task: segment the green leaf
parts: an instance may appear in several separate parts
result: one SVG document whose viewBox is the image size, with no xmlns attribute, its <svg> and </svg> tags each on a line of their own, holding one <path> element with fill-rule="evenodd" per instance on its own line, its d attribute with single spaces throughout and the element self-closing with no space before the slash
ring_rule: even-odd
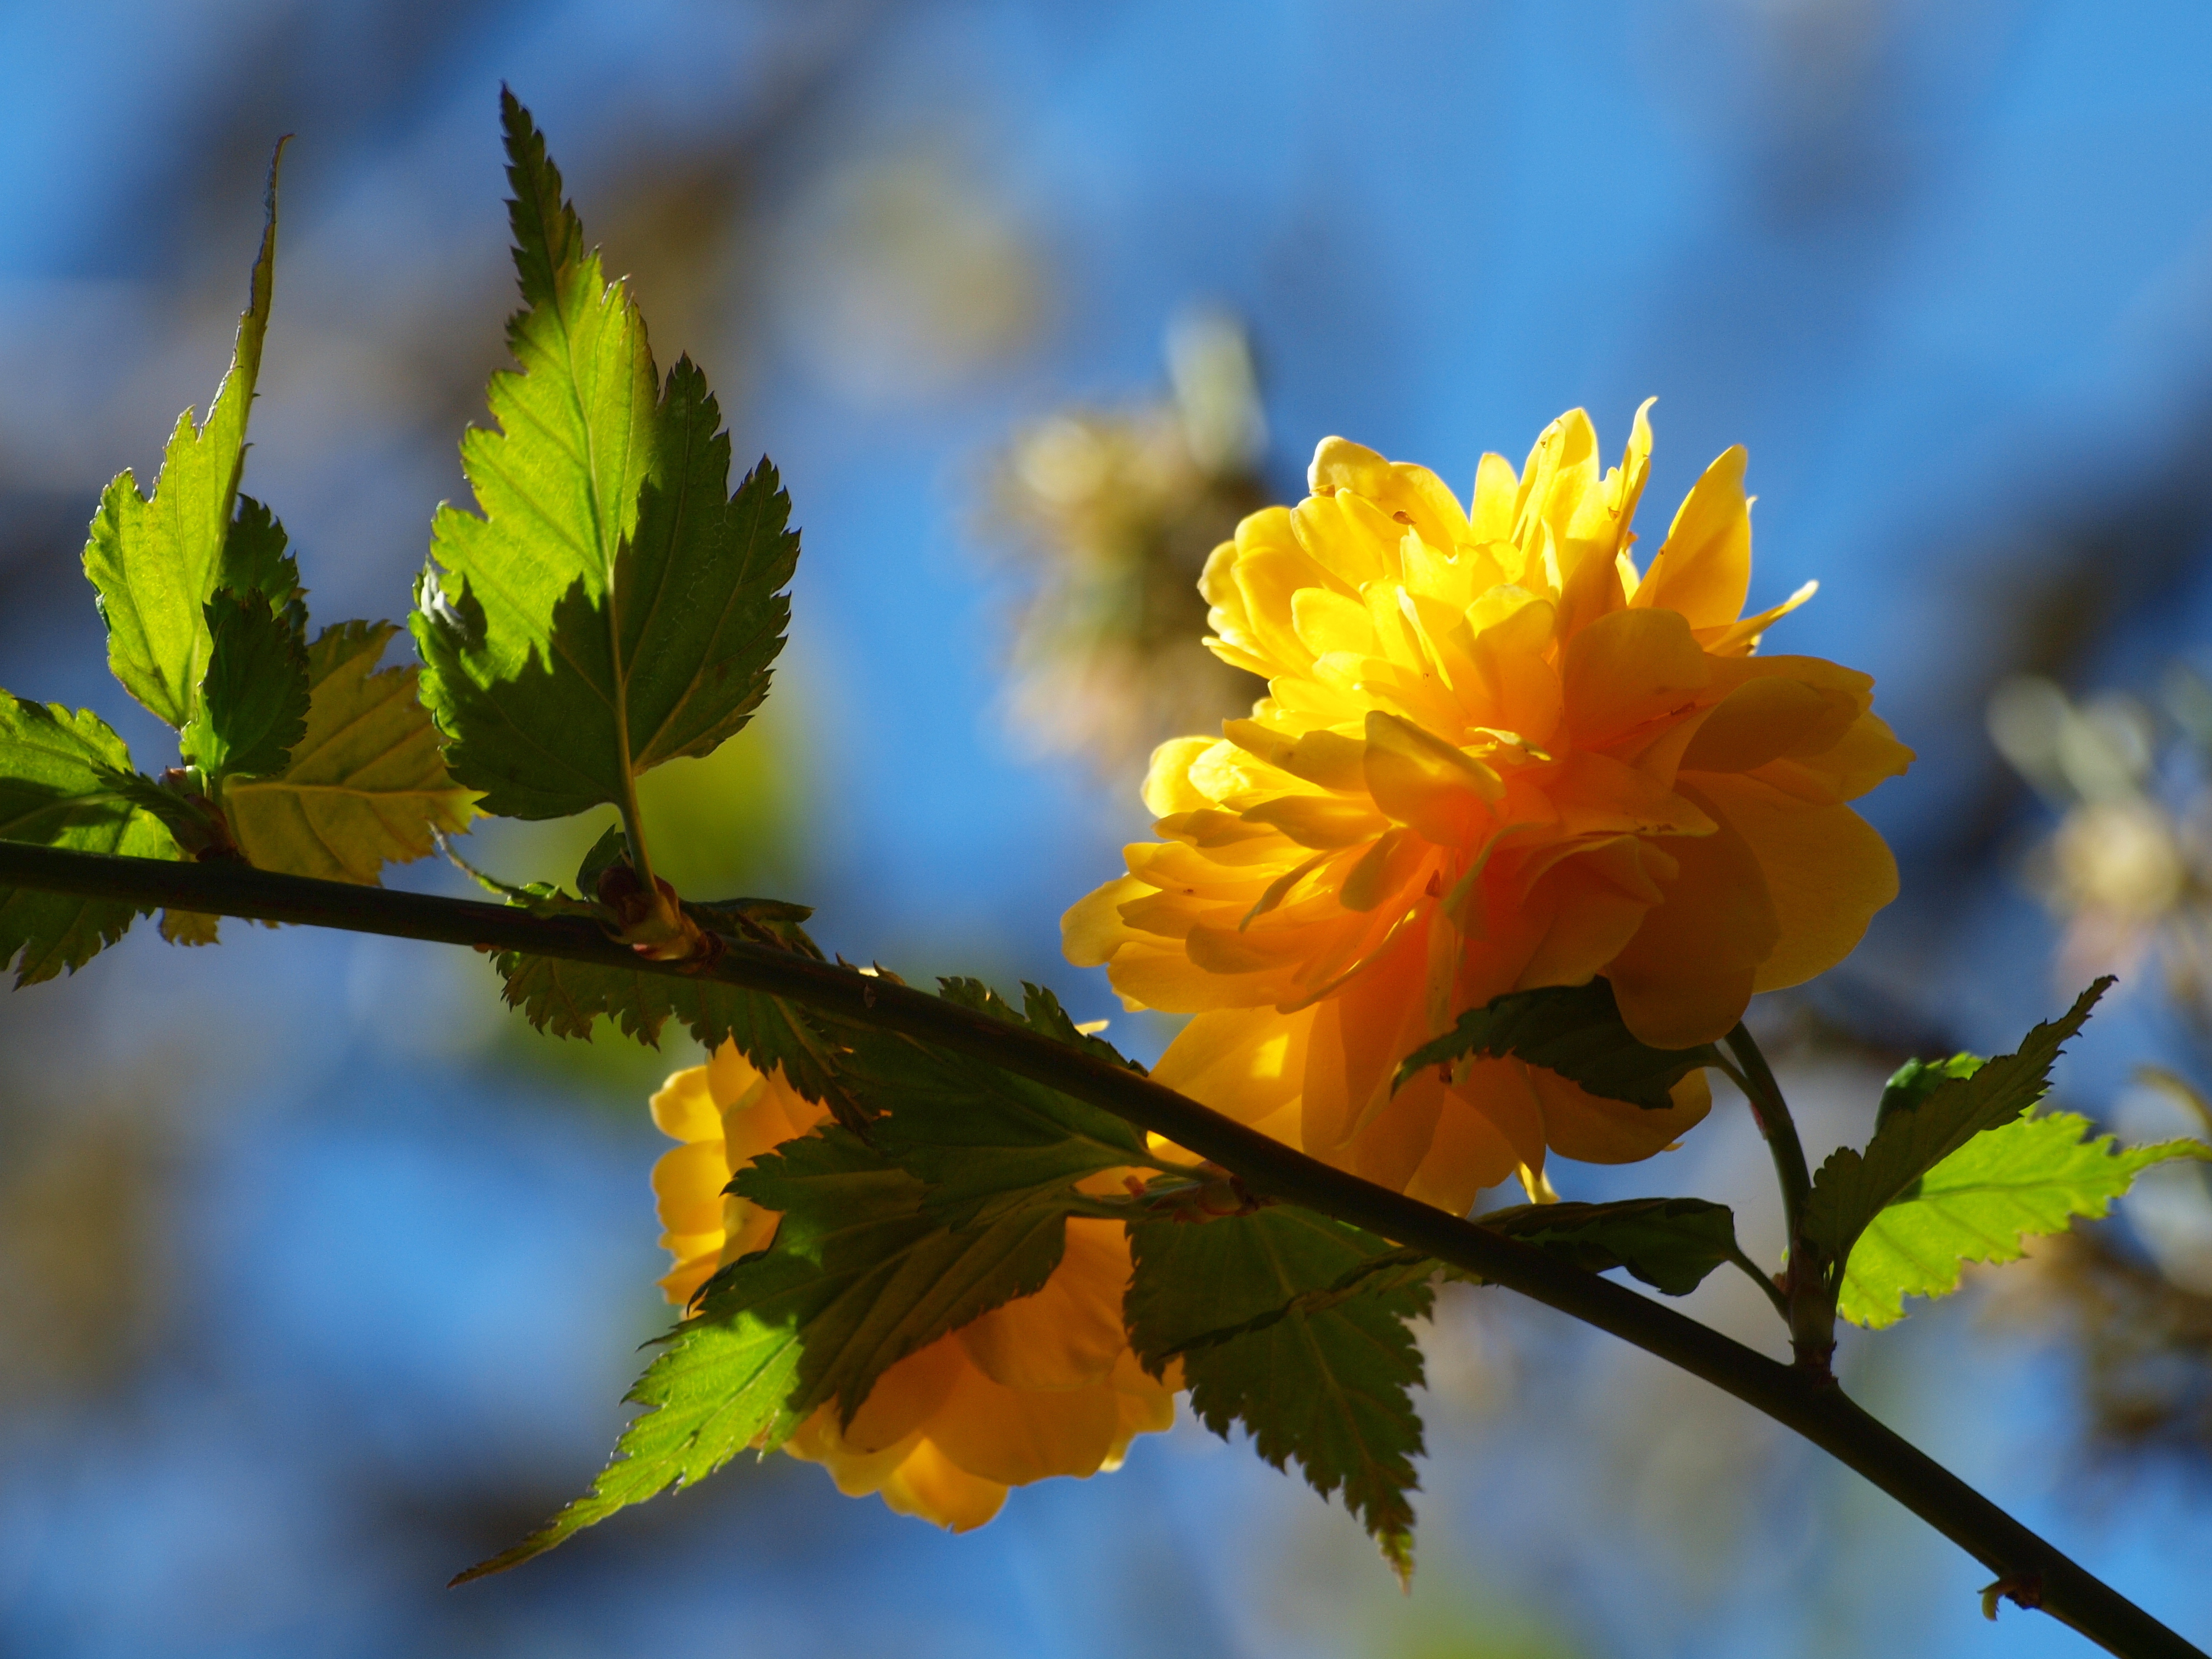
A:
<svg viewBox="0 0 2212 1659">
<path fill-rule="evenodd" d="M 709 1051 L 731 1039 L 759 1070 L 781 1066 L 788 1083 L 808 1099 L 826 1104 L 848 1126 L 866 1121 L 866 1109 L 844 1072 L 843 1049 L 826 1022 L 789 1002 L 711 979 L 685 977 L 504 951 L 493 959 L 505 982 L 505 1000 L 521 1010 L 533 1025 L 562 1037 L 589 1039 L 595 1018 L 609 1016 L 626 1036 L 655 1047 L 665 1022 L 674 1017 Z"/>
<path fill-rule="evenodd" d="M 613 1460 L 590 1492 L 520 1544 L 462 1575 L 459 1582 L 514 1566 L 625 1506 L 705 1477 L 747 1446 L 772 1450 L 821 1405 L 834 1399 L 848 1422 L 884 1370 L 901 1358 L 1009 1300 L 1039 1291 L 1061 1259 L 1066 1216 L 1050 1206 L 1030 1206 L 965 1231 L 949 1229 L 922 1212 L 921 1184 L 861 1141 L 836 1127 L 791 1141 L 739 1174 L 735 1189 L 783 1217 L 770 1248 L 723 1267 L 706 1286 L 699 1316 L 684 1324 L 629 1397 L 647 1407 L 621 1437 Z"/>
<path fill-rule="evenodd" d="M 1917 1109 L 1943 1081 L 1968 1079 L 1985 1063 L 1984 1058 L 1962 1051 L 1947 1060 L 1930 1061 L 1908 1060 L 1888 1079 L 1878 1105 L 1875 1126 L 1877 1132 L 1897 1113 Z"/>
<path fill-rule="evenodd" d="M 1238 1420 L 1249 1429 L 1256 1451 L 1279 1469 L 1295 1457 L 1310 1484 L 1324 1496 L 1340 1491 L 1402 1577 L 1411 1571 L 1413 1512 L 1408 1495 L 1419 1486 L 1412 1460 L 1423 1450 L 1423 1431 L 1409 1394 L 1423 1379 L 1422 1360 L 1406 1322 L 1426 1315 L 1433 1299 L 1425 1273 L 1408 1282 L 1402 1253 L 1360 1230 L 1290 1206 L 1275 1206 L 1246 1217 L 1202 1223 L 1151 1222 L 1130 1228 L 1134 1272 L 1126 1306 L 1133 1346 L 1155 1376 L 1180 1354 L 1194 1408 L 1207 1426 L 1224 1437 Z M 1356 1286 L 1362 1269 L 1380 1260 L 1377 1287 L 1359 1295 L 1326 1294 Z"/>
<path fill-rule="evenodd" d="M 308 706 L 303 730 L 282 771 L 270 776 L 228 779 L 222 788 L 223 807 L 238 845 L 261 868 L 362 884 L 377 884 L 383 864 L 422 859 L 433 850 L 433 831 L 461 833 L 473 817 L 473 793 L 455 784 L 444 767 L 435 728 L 416 696 L 417 671 L 414 666 L 376 667 L 398 628 L 389 623 L 349 622 L 325 630 L 306 652 Z"/>
<path fill-rule="evenodd" d="M 1718 1063 L 1718 1053 L 1711 1043 L 1677 1051 L 1653 1048 L 1635 1038 L 1621 1020 L 1609 982 L 1596 978 L 1586 985 L 1510 993 L 1462 1013 L 1452 1029 L 1415 1050 L 1401 1063 L 1393 1086 L 1399 1087 L 1426 1066 L 1446 1065 L 1467 1056 L 1514 1057 L 1561 1074 L 1595 1097 L 1627 1102 L 1649 1109 L 1667 1109 L 1674 1104 L 1668 1091 L 1688 1071 Z"/>
<path fill-rule="evenodd" d="M 182 757 L 210 779 L 280 773 L 306 730 L 310 696 L 310 670 L 301 629 L 305 617 L 286 615 L 258 590 L 244 596 L 219 588 L 204 608 L 212 647 L 196 714 L 180 733 Z"/>
<path fill-rule="evenodd" d="M 2017 1261 L 2028 1237 L 2065 1231 L 2075 1217 L 2101 1218 L 2144 1168 L 2174 1158 L 2212 1159 L 2212 1146 L 2184 1138 L 2121 1151 L 2110 1133 L 2090 1139 L 2094 1125 L 2075 1114 L 2023 1116 L 1977 1135 L 1923 1176 L 1909 1196 L 1884 1207 L 1859 1236 L 1846 1264 L 1838 1311 L 1855 1324 L 1879 1329 L 1902 1318 L 1904 1296 L 1942 1297 L 1957 1288 L 1964 1262 Z"/>
<path fill-rule="evenodd" d="M 0 838 L 76 850 L 174 860 L 181 854 L 163 821 L 133 799 L 137 787 L 154 787 L 131 770 L 131 758 L 124 741 L 93 713 L 40 704 L 0 693 Z M 102 947 L 116 942 L 145 908 L 125 902 L 0 887 L 0 967 L 16 966 L 18 988 L 80 967 Z"/>
<path fill-rule="evenodd" d="M 216 575 L 216 587 L 240 596 L 260 593 L 280 612 L 305 600 L 305 590 L 301 586 L 296 562 L 289 553 L 287 532 L 264 504 L 240 493 L 235 515 L 223 544 Z M 306 619 L 303 609 L 298 617 L 299 625 L 304 629 Z"/>
<path fill-rule="evenodd" d="M 1672 1297 L 1688 1294 L 1716 1267 L 1731 1258 L 1737 1246 L 1729 1207 L 1695 1198 L 1652 1198 L 1601 1203 L 1564 1202 L 1514 1206 L 1486 1212 L 1475 1218 L 1480 1225 L 1508 1234 L 1593 1273 L 1625 1267 L 1632 1276 Z"/>
<path fill-rule="evenodd" d="M 1122 1119 L 1048 1087 L 965 1056 L 908 1039 L 857 1028 L 845 1033 L 848 1050 L 840 1061 L 843 1075 L 869 1104 L 888 1115 L 872 1123 L 869 1133 L 877 1144 L 929 1188 L 929 1209 L 953 1225 L 968 1225 L 1002 1210 L 1061 1194 L 1084 1178 L 1128 1166 L 1163 1167 L 1146 1149 L 1144 1134 Z M 1050 992 L 1026 985 L 1026 1010 L 1018 1013 L 979 981 L 951 978 L 943 981 L 946 1000 L 1046 1035 L 1079 1036 Z"/>
<path fill-rule="evenodd" d="M 218 586 L 244 459 L 246 432 L 270 313 L 276 225 L 276 184 L 282 144 L 270 170 L 264 229 L 251 277 L 249 305 L 240 319 L 231 365 L 216 392 L 205 422 L 195 428 L 191 409 L 181 413 L 170 436 L 153 495 L 142 497 L 131 471 L 121 472 L 105 489 L 84 552 L 84 563 L 108 630 L 109 665 L 118 680 L 142 704 L 173 728 L 184 729 L 198 712 L 198 690 L 210 662 L 212 641 L 204 608 Z M 240 550 L 239 568 L 265 563 L 265 508 L 243 532 L 253 547 Z"/>
<path fill-rule="evenodd" d="M 507 339 L 520 369 L 494 375 L 489 399 L 500 431 L 471 430 L 461 449 L 482 515 L 441 507 L 411 627 L 426 665 L 424 696 L 450 740 L 447 760 L 457 779 L 485 793 L 485 811 L 529 818 L 564 817 L 606 803 L 630 812 L 636 774 L 671 758 L 706 754 L 742 726 L 765 694 L 769 665 L 781 647 L 798 538 L 786 529 L 789 502 L 764 461 L 728 495 L 729 446 L 715 402 L 689 359 L 678 362 L 659 391 L 644 326 L 622 283 L 607 283 L 526 111 L 503 94 L 517 269 L 527 308 L 511 319 Z"/>
<path fill-rule="evenodd" d="M 1902 1091 L 1863 1152 L 1844 1147 L 1831 1154 L 1815 1175 L 1806 1210 L 1804 1237 L 1820 1250 L 1833 1279 L 1838 1280 L 1862 1232 L 1885 1207 L 1907 1194 L 1912 1185 L 1978 1135 L 2017 1118 L 2045 1094 L 2051 1066 L 2113 980 L 2109 975 L 2093 982 L 2063 1018 L 2035 1026 L 2014 1054 L 1997 1056 L 1965 1075 L 1948 1074 L 1937 1080 L 1910 1105 Z"/>
</svg>

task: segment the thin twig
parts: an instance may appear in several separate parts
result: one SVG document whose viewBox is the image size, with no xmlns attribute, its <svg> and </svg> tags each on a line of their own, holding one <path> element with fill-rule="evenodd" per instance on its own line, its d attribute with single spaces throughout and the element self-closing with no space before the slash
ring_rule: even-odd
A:
<svg viewBox="0 0 2212 1659">
<path fill-rule="evenodd" d="M 2203 1654 L 1855 1405 L 1836 1388 L 1760 1354 L 1656 1301 L 1472 1222 L 1327 1165 L 1128 1070 L 1009 1023 L 881 978 L 770 948 L 730 941 L 707 971 L 713 978 L 942 1045 L 1080 1098 L 1219 1164 L 1261 1193 L 1343 1220 L 1519 1292 L 1613 1334 L 1715 1385 L 1789 1427 L 1860 1474 L 1986 1565 L 2003 1584 L 2036 1586 L 2039 1607 L 2124 1659 L 2207 1659 Z M 195 911 L 538 954 L 682 976 L 696 966 L 653 962 L 629 951 L 583 918 L 533 916 L 519 908 L 276 874 L 242 866 L 136 860 L 0 842 L 0 887 L 28 887 Z"/>
</svg>

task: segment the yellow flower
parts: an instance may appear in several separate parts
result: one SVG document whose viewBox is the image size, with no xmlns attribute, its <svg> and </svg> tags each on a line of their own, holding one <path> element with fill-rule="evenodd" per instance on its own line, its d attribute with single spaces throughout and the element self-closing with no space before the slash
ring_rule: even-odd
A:
<svg viewBox="0 0 2212 1659">
<path fill-rule="evenodd" d="M 841 1491 L 851 1496 L 878 1492 L 891 1508 L 961 1532 L 983 1524 L 999 1511 L 1009 1487 L 1054 1475 L 1084 1476 L 1118 1466 L 1136 1434 L 1166 1430 L 1174 1420 L 1173 1388 L 1145 1374 L 1127 1346 L 1121 1306 L 1132 1267 L 1121 1224 L 1076 1218 L 1068 1221 L 1066 1254 L 1045 1286 L 917 1351 L 884 1372 L 850 1424 L 840 1427 L 835 1401 L 817 1410 L 784 1447 L 796 1456 L 825 1464 Z M 723 1189 L 750 1160 L 819 1124 L 825 1112 L 790 1090 L 779 1074 L 762 1075 L 727 1042 L 705 1065 L 673 1074 L 650 1102 L 656 1125 L 682 1144 L 661 1157 L 652 1176 L 667 1247 L 677 1264 L 659 1283 L 671 1303 L 685 1305 L 717 1267 L 770 1243 L 778 1216 Z"/>
<path fill-rule="evenodd" d="M 1196 1014 L 1160 1061 L 1158 1079 L 1334 1163 L 1457 1211 L 1517 1170 L 1539 1191 L 1545 1154 L 1623 1163 L 1660 1151 L 1710 1108 L 1702 1073 L 1686 1078 L 1665 1112 L 1593 1099 L 1552 1073 L 1486 1060 L 1389 1091 L 1397 1060 L 1468 1009 L 1514 989 L 1609 979 L 1630 1030 L 1659 1047 L 1690 1046 L 1726 1034 L 1753 992 L 1797 984 L 1839 961 L 1897 889 L 1894 863 L 1881 840 L 1847 805 L 1912 758 L 1871 710 L 1871 679 L 1819 659 L 1752 655 L 1763 631 L 1812 592 L 1744 619 L 1751 544 L 1741 447 L 1723 453 L 1692 487 L 1645 574 L 1627 555 L 1651 441 L 1641 409 L 1621 467 L 1601 473 L 1591 422 L 1573 410 L 1542 433 L 1521 476 L 1499 455 L 1482 459 L 1470 511 L 1432 473 L 1333 437 L 1318 447 L 1304 503 L 1253 514 L 1210 559 L 1203 580 L 1217 654 L 1269 680 L 1251 718 L 1157 750 L 1143 794 L 1161 840 L 1127 848 L 1127 873 L 1071 908 L 1062 927 L 1071 961 L 1104 965 L 1128 1004 Z"/>
</svg>

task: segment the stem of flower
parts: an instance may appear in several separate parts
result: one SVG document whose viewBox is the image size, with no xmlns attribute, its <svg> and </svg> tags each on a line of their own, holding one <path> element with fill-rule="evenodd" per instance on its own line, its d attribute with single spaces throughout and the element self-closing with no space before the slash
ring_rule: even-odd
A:
<svg viewBox="0 0 2212 1659">
<path fill-rule="evenodd" d="M 1777 1079 L 1746 1026 L 1740 1021 L 1724 1039 L 1737 1064 L 1723 1067 L 1744 1091 L 1761 1134 L 1767 1143 L 1783 1199 L 1789 1251 L 1779 1291 L 1796 1364 L 1816 1380 L 1833 1385 L 1832 1357 L 1835 1346 L 1836 1291 L 1820 1252 L 1809 1243 L 1804 1224 L 1812 1182 L 1802 1142 Z"/>
<path fill-rule="evenodd" d="M 1223 1166 L 1259 1193 L 1336 1218 L 1516 1291 L 1617 1336 L 1732 1394 L 1831 1453 L 1982 1561 L 2016 1603 L 2039 1607 L 2124 1659 L 2206 1659 L 2206 1656 L 1858 1407 L 1833 1384 L 1765 1357 L 1652 1299 L 1474 1223 L 1328 1166 L 1128 1070 L 1009 1023 L 915 989 L 792 953 L 732 940 L 711 964 L 652 962 L 613 941 L 592 921 L 474 902 L 285 876 L 234 863 L 203 864 L 122 858 L 0 841 L 0 887 L 26 887 L 200 912 L 532 953 L 643 971 L 708 976 L 952 1048 L 1088 1102 Z"/>
</svg>

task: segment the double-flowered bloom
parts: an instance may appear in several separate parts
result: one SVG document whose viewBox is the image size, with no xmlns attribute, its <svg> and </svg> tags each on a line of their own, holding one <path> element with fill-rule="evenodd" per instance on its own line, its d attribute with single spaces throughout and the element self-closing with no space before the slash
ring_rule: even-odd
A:
<svg viewBox="0 0 2212 1659">
<path fill-rule="evenodd" d="M 1811 592 L 1746 618 L 1751 542 L 1742 448 L 1730 448 L 1696 482 L 1645 572 L 1630 558 L 1631 524 L 1646 477 L 1651 433 L 1640 410 L 1621 465 L 1602 471 L 1592 425 L 1578 410 L 1547 427 L 1519 476 L 1500 455 L 1484 457 L 1468 508 L 1433 473 L 1333 438 L 1316 451 L 1305 501 L 1253 514 L 1210 560 L 1203 580 L 1216 654 L 1268 680 L 1251 718 L 1158 749 L 1144 789 L 1159 839 L 1127 848 L 1127 872 L 1072 908 L 1063 927 L 1071 960 L 1103 965 L 1128 1004 L 1195 1014 L 1154 1071 L 1158 1079 L 1331 1162 L 1457 1211 L 1516 1170 L 1538 1190 L 1547 1151 L 1592 1162 L 1631 1162 L 1663 1148 L 1709 1109 L 1703 1073 L 1692 1072 L 1660 1112 L 1592 1097 L 1554 1073 L 1506 1059 L 1430 1070 L 1392 1093 L 1397 1061 L 1467 1010 L 1512 990 L 1609 980 L 1628 1028 L 1656 1047 L 1683 1048 L 1724 1036 L 1755 992 L 1798 984 L 1842 959 L 1897 888 L 1895 865 L 1880 836 L 1847 805 L 1912 758 L 1872 711 L 1869 677 L 1815 658 L 1753 654 L 1767 627 Z"/>
<path fill-rule="evenodd" d="M 1083 1476 L 1117 1466 L 1135 1435 L 1169 1428 L 1174 1417 L 1173 1389 L 1142 1371 L 1127 1342 L 1121 1307 L 1132 1268 L 1123 1226 L 1113 1221 L 1069 1219 L 1064 1258 L 1039 1292 L 1006 1304 L 901 1360 L 881 1375 L 851 1422 L 840 1425 L 835 1401 L 818 1407 L 784 1448 L 825 1467 L 845 1493 L 879 1492 L 890 1507 L 959 1531 L 979 1526 L 996 1514 L 1010 1487 L 1054 1475 Z M 671 1302 L 684 1306 L 718 1267 L 770 1244 L 779 1217 L 725 1188 L 749 1161 L 820 1124 L 826 1113 L 791 1090 L 778 1072 L 763 1076 L 727 1042 L 705 1065 L 674 1074 L 651 1102 L 656 1124 L 681 1145 L 662 1156 L 653 1174 L 665 1246 L 677 1261 L 660 1285 Z"/>
</svg>

